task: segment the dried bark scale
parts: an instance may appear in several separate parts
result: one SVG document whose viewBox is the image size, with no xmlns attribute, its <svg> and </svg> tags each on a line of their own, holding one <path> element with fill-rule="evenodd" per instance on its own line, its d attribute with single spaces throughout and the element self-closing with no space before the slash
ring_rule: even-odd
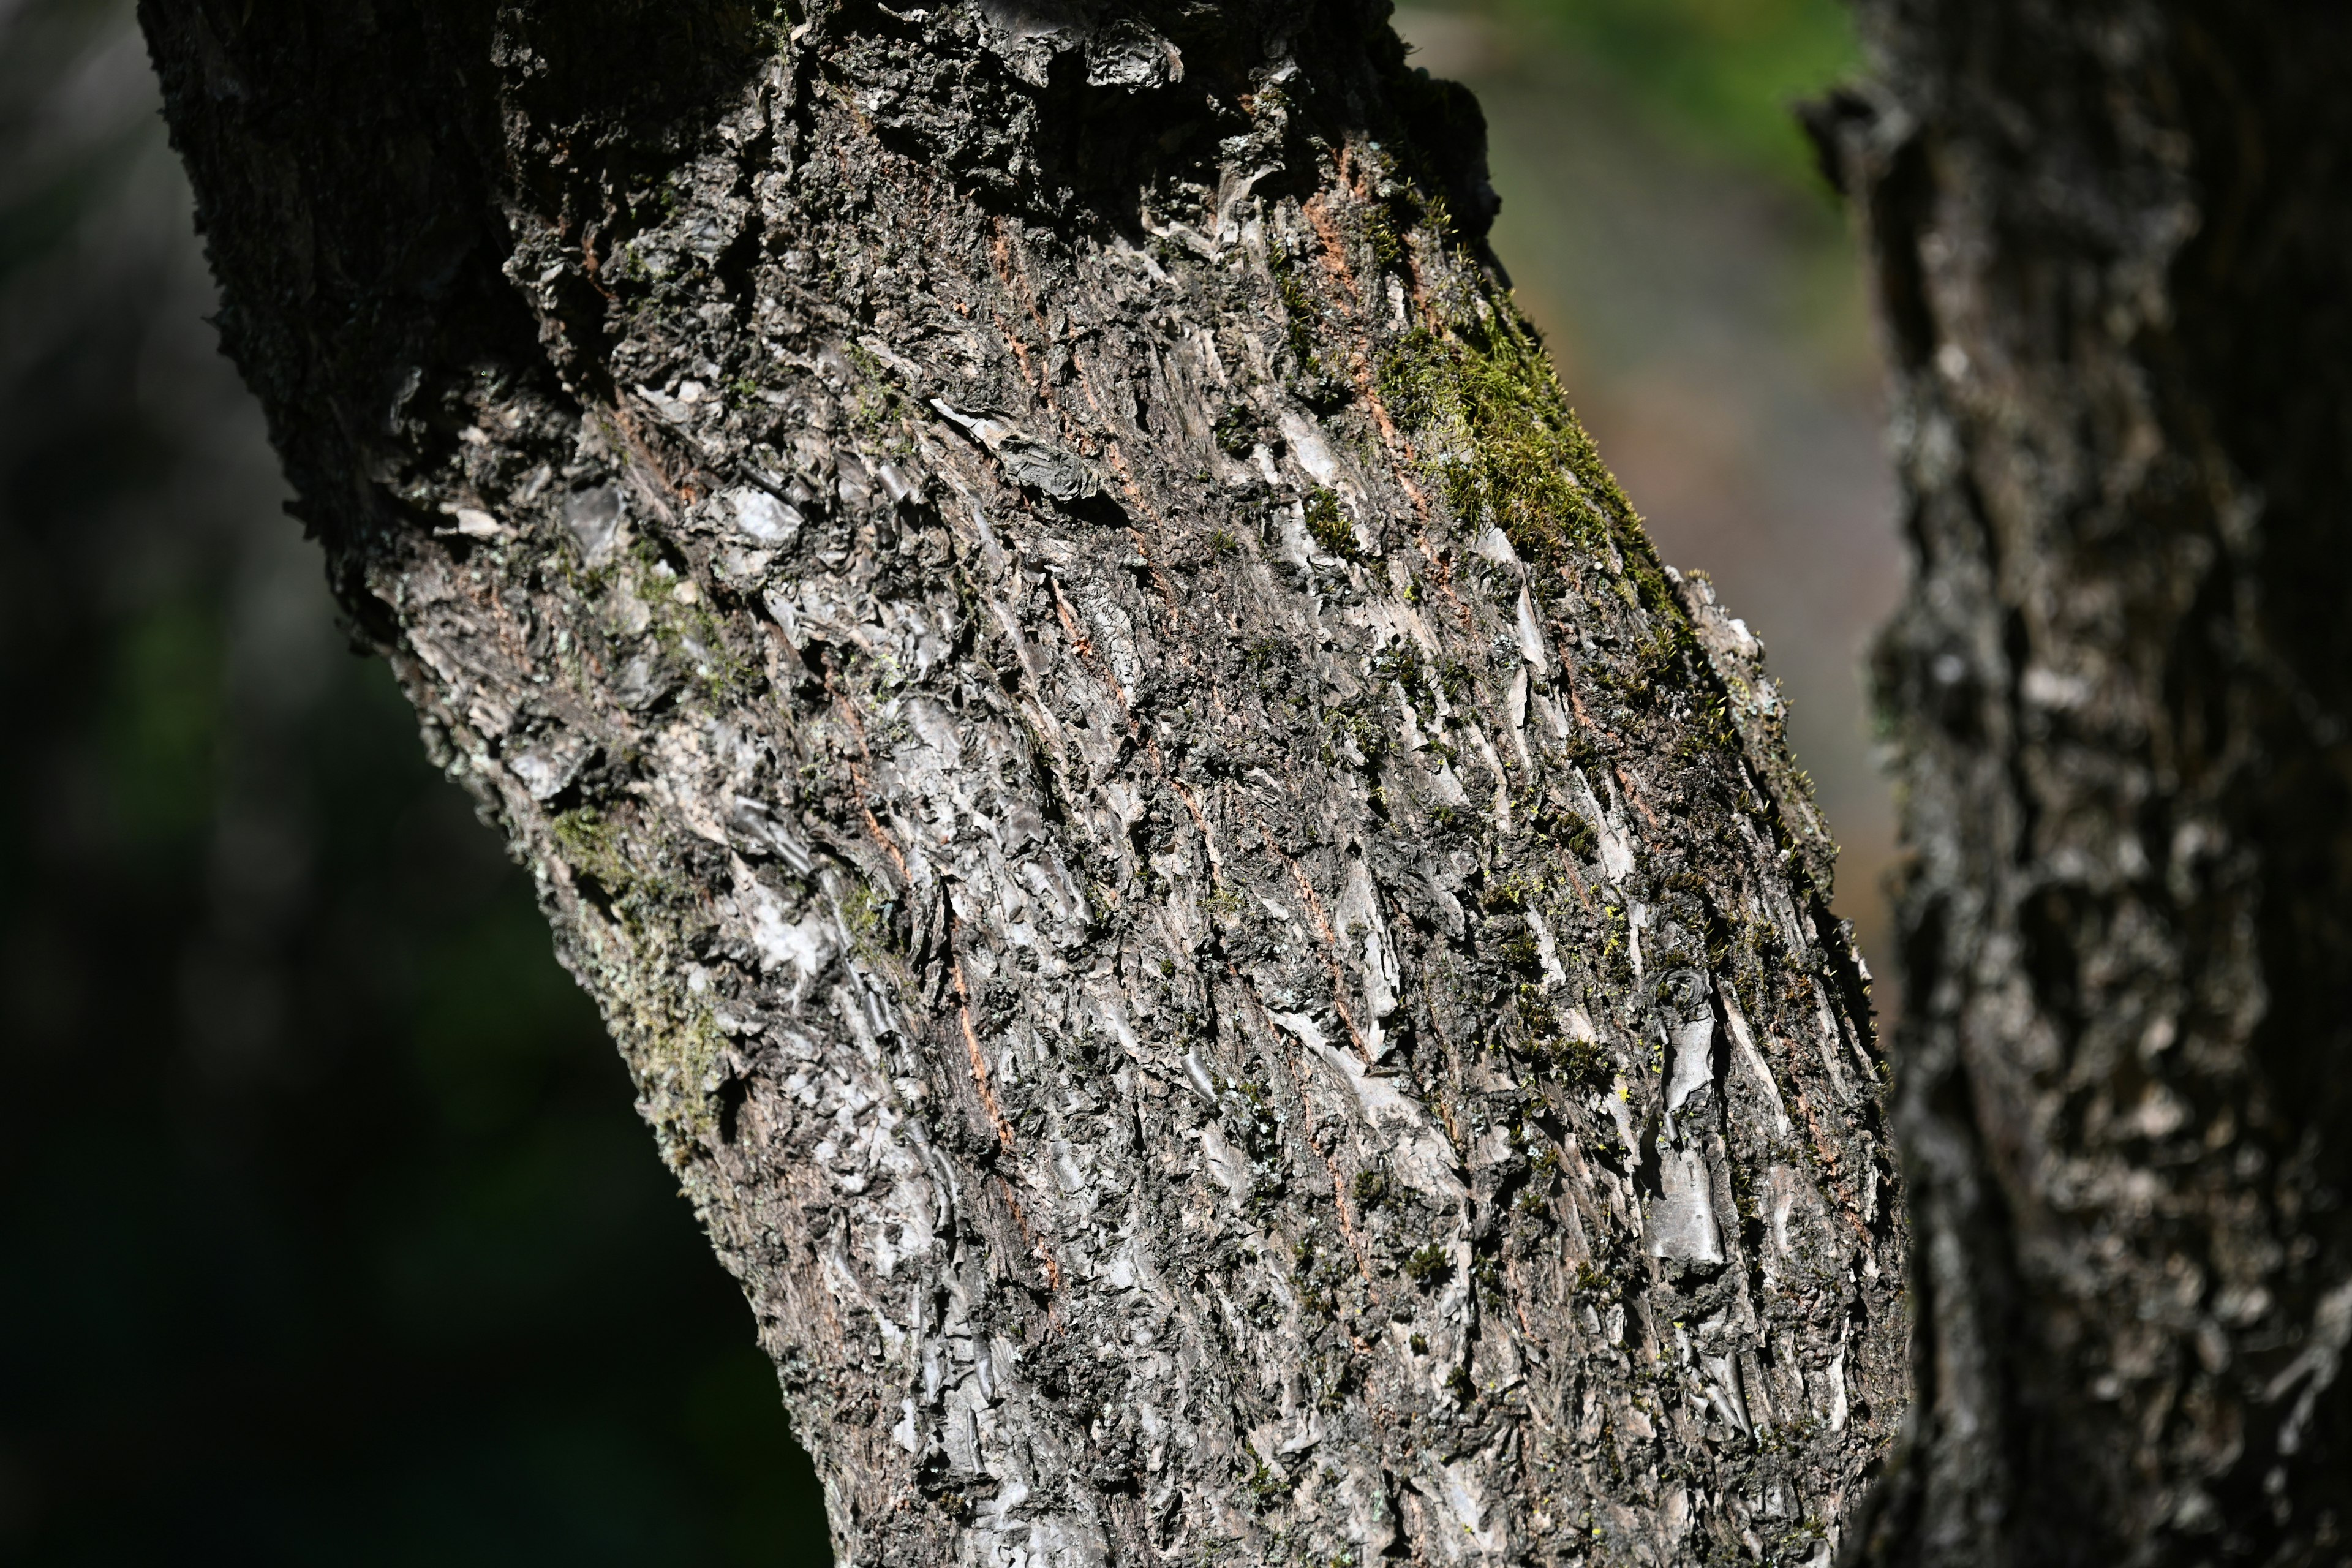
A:
<svg viewBox="0 0 2352 1568">
<path fill-rule="evenodd" d="M 444 766 L 474 791 L 537 877 L 565 961 L 605 1011 L 664 1150 L 753 1305 L 849 1563 L 1821 1560 L 1901 1411 L 1903 1253 L 1862 971 L 1826 908 L 1830 847 L 1778 743 L 1778 697 L 1744 628 L 1659 564 L 1484 255 L 1483 132 L 1467 95 L 1407 68 L 1380 6 L 734 6 L 147 2 L 142 10 L 226 300 L 223 335 L 257 392 L 359 639 L 392 658 Z"/>
</svg>

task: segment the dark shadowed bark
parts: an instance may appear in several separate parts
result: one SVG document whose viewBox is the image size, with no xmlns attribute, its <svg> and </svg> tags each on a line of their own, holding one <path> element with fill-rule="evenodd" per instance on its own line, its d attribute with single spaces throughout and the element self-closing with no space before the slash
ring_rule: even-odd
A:
<svg viewBox="0 0 2352 1568">
<path fill-rule="evenodd" d="M 604 1008 L 667 1157 L 752 1300 L 850 1563 L 1823 1560 L 1903 1410 L 1903 1250 L 1862 970 L 1826 909 L 1829 844 L 1780 752 L 1779 700 L 1745 628 L 1658 564 L 1486 257 L 1482 127 L 1467 95 L 1407 68 L 1379 5 L 827 6 L 149 0 L 143 12 L 227 302 L 223 335 L 258 394 L 358 639 L 391 658 L 446 768 L 473 790 L 536 875 L 565 960 Z"/>
<path fill-rule="evenodd" d="M 2339 1375 L 2352 1328 L 2352 1248 L 2344 1205 L 2352 1105 L 2352 541 L 2345 525 L 2352 482 L 2352 24 L 2336 5 L 1866 0 L 1885 87 L 1825 109 L 1817 122 L 1866 220 L 1896 379 L 1896 437 L 1916 580 L 1879 651 L 1882 695 L 1896 726 L 1912 864 L 1901 902 L 1906 1011 L 1897 1049 L 1897 1127 L 1907 1154 L 1918 1318 L 1916 1429 L 1874 1521 L 1874 1559 L 1904 1563 L 2342 1563 L 2352 1549 L 2352 1384 Z"/>
</svg>

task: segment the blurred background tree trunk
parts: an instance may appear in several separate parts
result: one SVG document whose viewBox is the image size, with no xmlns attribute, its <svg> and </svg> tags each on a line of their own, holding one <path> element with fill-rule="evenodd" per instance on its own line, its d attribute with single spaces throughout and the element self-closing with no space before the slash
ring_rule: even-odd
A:
<svg viewBox="0 0 2352 1568">
<path fill-rule="evenodd" d="M 356 634 L 390 657 L 439 760 L 503 826 L 636 1078 L 641 1108 L 756 1312 L 849 1560 L 1090 1563 L 1171 1555 L 1822 1559 L 1901 1412 L 1901 1230 L 1863 969 L 1829 904 L 1829 842 L 1780 741 L 1783 706 L 1747 628 L 1659 565 L 1485 252 L 1483 128 L 1468 95 L 1407 68 L 1381 6 L 948 7 L 281 5 L 154 0 L 142 10 L 225 296 L 223 336 L 257 391 Z"/>
<path fill-rule="evenodd" d="M 2352 483 L 2352 101 L 2342 79 L 2352 28 L 2339 6 L 1864 1 L 1879 85 L 1822 107 L 1814 123 L 1864 223 L 1897 389 L 1894 425 L 1915 580 L 1877 654 L 1882 699 L 1896 729 L 1908 866 L 1899 905 L 1906 1015 L 1896 1037 L 1897 1121 L 1910 1175 L 1919 1405 L 1868 1545 L 1872 1561 L 1926 1564 L 2343 1561 L 2352 1447 L 2343 1361 L 2352 1327 L 2352 1216 L 2344 1205 L 2352 1130 L 2352 550 L 2345 524 Z"/>
</svg>

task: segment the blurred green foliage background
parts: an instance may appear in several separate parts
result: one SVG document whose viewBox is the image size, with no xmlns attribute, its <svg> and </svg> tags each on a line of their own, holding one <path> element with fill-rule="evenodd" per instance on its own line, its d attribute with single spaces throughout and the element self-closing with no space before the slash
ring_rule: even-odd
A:
<svg viewBox="0 0 2352 1568">
<path fill-rule="evenodd" d="M 343 651 L 315 555 L 289 520 L 259 417 L 203 324 L 213 299 L 124 0 L 0 0 L 0 1562 L 78 1563 L 816 1563 L 827 1554 L 820 1498 L 789 1433 L 741 1298 L 710 1256 L 631 1108 L 629 1084 L 591 1008 L 557 967 L 527 885 L 458 792 L 430 772 L 388 673 Z M 1785 102 L 1853 66 L 1853 39 L 1829 0 L 1497 0 L 1495 5 L 1401 16 L 1434 68 L 1471 79 L 1495 110 L 1502 245 L 1592 422 L 1679 560 L 1827 548 L 1771 521 L 1863 517 L 1875 490 L 1818 505 L 1821 455 L 1871 420 L 1837 219 L 1810 186 Z M 1757 445 L 1813 471 L 1784 506 L 1745 458 L 1691 457 L 1720 342 L 1743 343 Z M 1672 215 L 1726 203 L 1743 236 L 1697 273 L 1654 266 L 1649 250 L 1724 249 Z M 1855 711 L 1847 647 L 1810 678 L 1837 714 Z M 1815 615 L 1766 573 L 1753 594 L 1793 626 Z"/>
<path fill-rule="evenodd" d="M 1858 72 L 1863 59 L 1851 16 L 1837 0 L 1504 0 L 1490 14 L 1508 29 L 1538 33 L 1583 59 L 1614 84 L 1628 106 L 1700 154 L 1735 160 L 1773 179 L 1809 184 L 1811 158 L 1790 114 L 1790 103 Z"/>
</svg>

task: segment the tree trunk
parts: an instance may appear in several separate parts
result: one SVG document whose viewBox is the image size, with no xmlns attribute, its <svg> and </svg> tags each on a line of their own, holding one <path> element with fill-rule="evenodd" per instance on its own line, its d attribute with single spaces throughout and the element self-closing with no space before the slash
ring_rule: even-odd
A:
<svg viewBox="0 0 2352 1568">
<path fill-rule="evenodd" d="M 147 0 L 142 11 L 227 300 L 223 335 L 260 396 L 358 639 L 393 659 L 435 749 L 533 868 L 565 960 L 605 1011 L 666 1154 L 751 1299 L 848 1563 L 1461 1560 L 1820 1562 L 1903 1411 L 1902 1235 L 1862 970 L 1826 906 L 1830 847 L 1779 746 L 1779 700 L 1744 627 L 1658 564 L 1484 253 L 1483 129 L 1467 95 L 1409 69 L 1377 4 L 1104 8 L 1036 0 L 759 14 L 747 5 Z"/>
<path fill-rule="evenodd" d="M 2352 558 L 2344 531 L 2352 398 L 2352 24 L 2339 6 L 1866 0 L 1885 86 L 1831 106 L 1816 122 L 1865 216 L 1896 379 L 1895 434 L 1916 576 L 1879 650 L 1880 685 L 1897 733 L 1912 866 L 1900 900 L 1906 1015 L 1897 1043 L 1896 1123 L 1907 1157 L 1917 1321 L 1916 1428 L 1874 1522 L 1873 1560 L 1910 1563 L 2343 1563 L 2352 1434 L 2341 1367 L 2352 1325 L 2352 1235 L 2346 1208 L 2352 951 Z"/>
</svg>

